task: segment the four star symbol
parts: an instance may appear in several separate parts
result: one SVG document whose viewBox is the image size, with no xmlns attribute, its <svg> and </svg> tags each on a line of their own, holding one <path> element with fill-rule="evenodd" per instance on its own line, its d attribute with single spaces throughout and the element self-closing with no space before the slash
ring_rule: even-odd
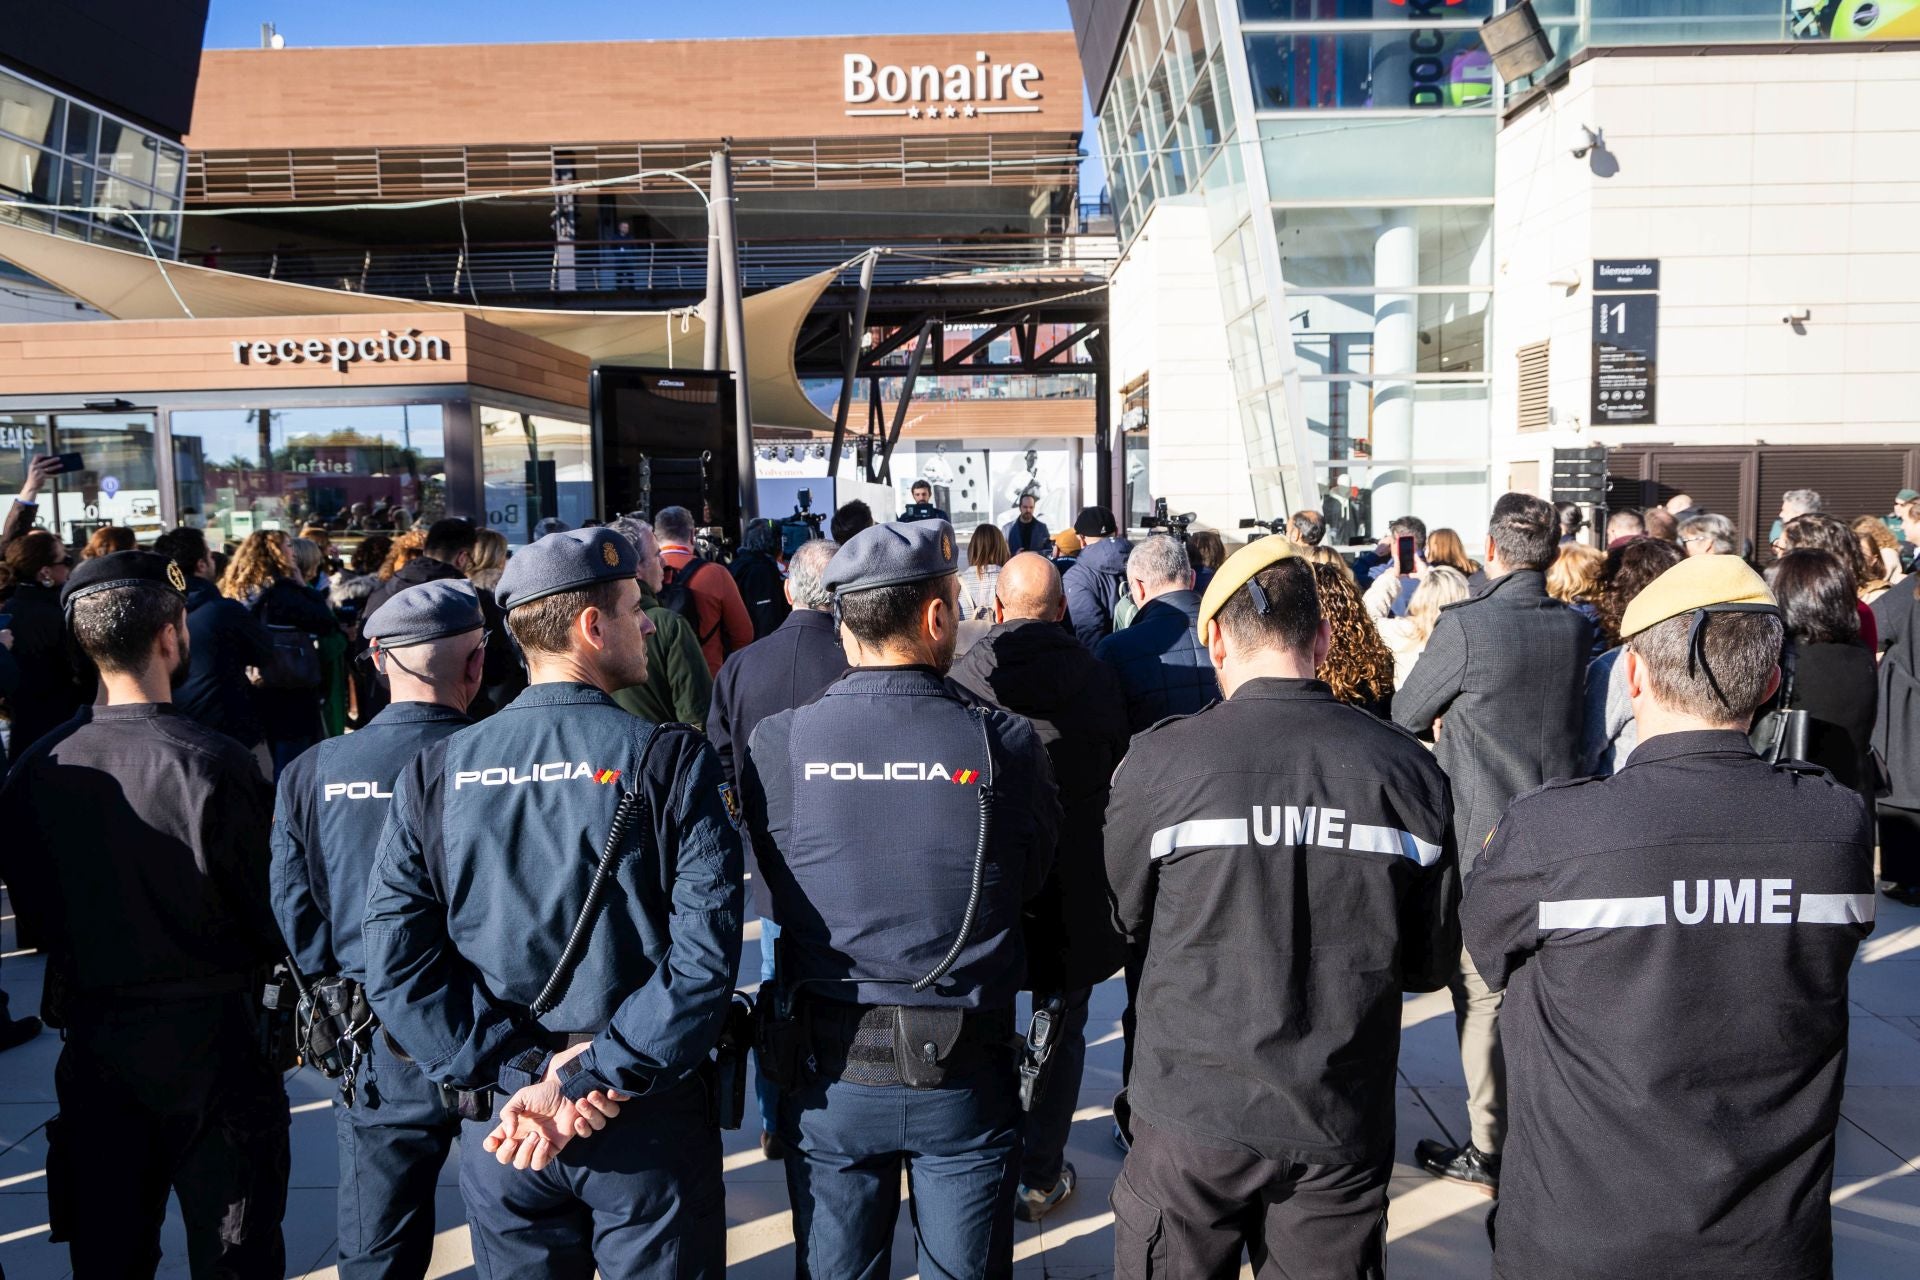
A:
<svg viewBox="0 0 1920 1280">
<path fill-rule="evenodd" d="M 929 105 L 923 108 L 918 104 L 909 105 L 904 114 L 910 119 L 918 120 L 923 118 L 931 122 L 935 122 L 943 118 L 952 119 L 963 117 L 969 119 L 977 118 L 978 112 L 974 104 L 968 103 L 963 106 L 957 106 L 953 104 L 939 105 Z"/>
</svg>

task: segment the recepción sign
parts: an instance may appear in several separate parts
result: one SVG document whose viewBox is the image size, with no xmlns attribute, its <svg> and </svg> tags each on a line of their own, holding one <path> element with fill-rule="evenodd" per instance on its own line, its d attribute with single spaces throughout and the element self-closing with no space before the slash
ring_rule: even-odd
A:
<svg viewBox="0 0 1920 1280">
<path fill-rule="evenodd" d="M 332 363 L 336 370 L 345 373 L 354 362 L 386 362 L 443 361 L 450 358 L 450 345 L 445 338 L 429 336 L 422 338 L 416 328 L 400 332 L 383 329 L 378 336 L 361 339 L 347 337 L 238 341 L 232 343 L 234 362 L 240 365 L 267 365 L 313 363 Z"/>
</svg>

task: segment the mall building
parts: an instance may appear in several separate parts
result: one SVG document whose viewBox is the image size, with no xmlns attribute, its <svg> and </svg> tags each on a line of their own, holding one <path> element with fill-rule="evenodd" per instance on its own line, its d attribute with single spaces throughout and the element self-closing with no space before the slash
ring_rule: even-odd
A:
<svg viewBox="0 0 1920 1280">
<path fill-rule="evenodd" d="M 1069 0 L 1109 175 L 1122 250 L 1112 275 L 1114 419 L 1134 510 L 1150 492 L 1223 527 L 1308 506 L 1324 510 L 1345 540 L 1362 541 L 1408 511 L 1478 539 L 1492 498 L 1509 487 L 1548 491 L 1555 448 L 1608 446 L 1614 505 L 1639 505 L 1684 493 L 1764 534 L 1784 489 L 1814 487 L 1839 516 L 1886 512 L 1897 489 L 1920 485 L 1920 130 L 1920 6 L 1786 0 L 1537 0 L 1554 58 L 1532 77 L 1501 84 L 1479 37 L 1498 0 Z"/>
<path fill-rule="evenodd" d="M 576 522 L 600 509 L 602 483 L 586 424 L 586 370 L 598 362 L 700 365 L 713 152 L 727 147 L 735 189 L 741 274 L 751 314 L 752 371 L 761 471 L 784 477 L 853 477 L 888 442 L 886 481 L 903 503 L 911 480 L 927 477 L 960 525 L 1008 519 L 1024 491 L 1040 495 L 1042 517 L 1060 528 L 1107 483 L 1106 275 L 1117 248 L 1109 227 L 1078 201 L 1084 90 L 1070 32 L 195 51 L 180 109 L 145 169 L 68 145 L 83 108 L 46 98 L 48 77 L 29 62 L 0 91 L 0 195 L 0 254 L 47 284 L 51 304 L 4 317 L 30 323 L 0 339 L 0 490 L 17 482 L 29 448 L 74 448 L 90 465 L 53 503 L 67 526 L 118 519 L 152 531 L 191 513 L 230 535 L 364 501 L 479 517 L 522 541 L 535 511 Z M 402 324 L 454 323 L 450 310 L 480 328 L 447 337 L 452 360 L 330 362 L 279 358 L 284 342 L 362 343 Z M 142 216 L 154 247 L 128 240 L 129 219 L 45 207 L 123 202 L 192 216 Z M 841 459 L 826 458 L 849 361 L 854 384 Z M 863 254 L 878 248 L 862 333 L 852 331 Z M 114 336 L 72 332 L 83 318 L 126 329 L 113 363 Z"/>
</svg>

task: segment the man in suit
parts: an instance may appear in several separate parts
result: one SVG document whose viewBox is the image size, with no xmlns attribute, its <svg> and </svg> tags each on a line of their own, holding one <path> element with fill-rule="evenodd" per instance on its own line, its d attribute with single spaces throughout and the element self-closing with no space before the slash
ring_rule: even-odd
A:
<svg viewBox="0 0 1920 1280">
<path fill-rule="evenodd" d="M 775 713 L 810 704 L 847 670 L 847 661 L 836 632 L 831 593 L 823 586 L 822 575 L 840 544 L 823 538 L 804 542 L 789 559 L 785 592 L 794 609 L 780 626 L 763 639 L 729 656 L 717 675 L 705 727 L 730 785 L 737 787 L 744 772 L 748 743 L 758 722 Z M 774 943 L 779 934 L 766 884 L 749 851 L 750 890 L 760 925 L 762 987 L 769 989 L 774 973 Z M 787 1151 L 774 1132 L 775 1091 L 763 1075 L 757 1082 L 762 1124 L 761 1146 L 770 1158 L 783 1159 Z"/>
<path fill-rule="evenodd" d="M 1139 733 L 1169 716 L 1195 713 L 1220 697 L 1218 681 L 1196 628 L 1201 596 L 1193 589 L 1194 576 L 1185 544 L 1169 535 L 1155 534 L 1134 547 L 1126 559 L 1127 587 L 1139 611 L 1130 625 L 1098 641 L 1093 654 L 1114 667 L 1119 675 L 1130 733 Z"/>
<path fill-rule="evenodd" d="M 1544 572 L 1558 554 L 1559 522 L 1553 506 L 1531 494 L 1507 493 L 1496 504 L 1490 522 L 1486 562 L 1489 585 L 1474 598 L 1443 609 L 1422 657 L 1393 702 L 1394 721 L 1422 735 L 1443 719 L 1435 753 L 1452 786 L 1454 827 L 1464 875 L 1512 799 L 1551 780 L 1577 776 L 1583 719 L 1584 676 L 1593 638 L 1589 620 L 1546 594 Z M 1497 1194 L 1500 1150 L 1505 1128 L 1505 1079 L 1497 1022 L 1502 993 L 1487 988 L 1466 952 L 1451 987 L 1469 1096 L 1470 1142 L 1456 1149 L 1427 1139 L 1416 1147 L 1416 1160 L 1432 1174 Z"/>
<path fill-rule="evenodd" d="M 1048 550 L 1051 536 L 1048 526 L 1035 516 L 1036 498 L 1031 492 L 1020 496 L 1018 517 L 1002 526 L 1002 531 L 1008 541 L 1010 552 L 1016 554 L 1030 551 L 1044 553 Z"/>
</svg>

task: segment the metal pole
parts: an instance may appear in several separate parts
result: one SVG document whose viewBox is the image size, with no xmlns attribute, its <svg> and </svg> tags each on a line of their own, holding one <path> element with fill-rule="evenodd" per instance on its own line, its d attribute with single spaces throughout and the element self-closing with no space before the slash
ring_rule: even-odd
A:
<svg viewBox="0 0 1920 1280">
<path fill-rule="evenodd" d="M 858 289 L 851 318 L 850 342 L 845 361 L 841 394 L 837 409 L 831 447 L 828 455 L 830 476 L 836 474 L 843 445 L 863 340 L 877 254 L 869 251 L 862 264 Z"/>
<path fill-rule="evenodd" d="M 1109 375 L 1103 360 L 1095 373 L 1096 469 L 1096 504 L 1114 512 L 1124 535 L 1125 513 L 1119 509 L 1124 500 L 1124 449 L 1116 450 L 1114 446 L 1110 398 Z"/>
<path fill-rule="evenodd" d="M 717 168 L 713 177 L 714 200 L 708 206 L 709 235 L 707 243 L 706 290 L 701 310 L 704 323 L 703 368 L 714 371 L 720 368 L 721 341 L 725 326 L 721 313 L 722 303 L 720 250 L 717 212 L 719 183 Z"/>
<path fill-rule="evenodd" d="M 935 326 L 931 320 L 923 325 L 911 356 L 891 428 L 884 447 L 881 477 L 887 484 L 892 482 L 891 457 L 900 437 L 922 364 L 929 346 Z"/>
<path fill-rule="evenodd" d="M 734 376 L 736 407 L 736 440 L 742 521 L 751 521 L 759 516 L 752 418 L 737 240 L 737 226 L 728 149 L 713 151 L 713 202 L 721 261 L 721 283 L 724 299 L 728 363 Z"/>
</svg>

